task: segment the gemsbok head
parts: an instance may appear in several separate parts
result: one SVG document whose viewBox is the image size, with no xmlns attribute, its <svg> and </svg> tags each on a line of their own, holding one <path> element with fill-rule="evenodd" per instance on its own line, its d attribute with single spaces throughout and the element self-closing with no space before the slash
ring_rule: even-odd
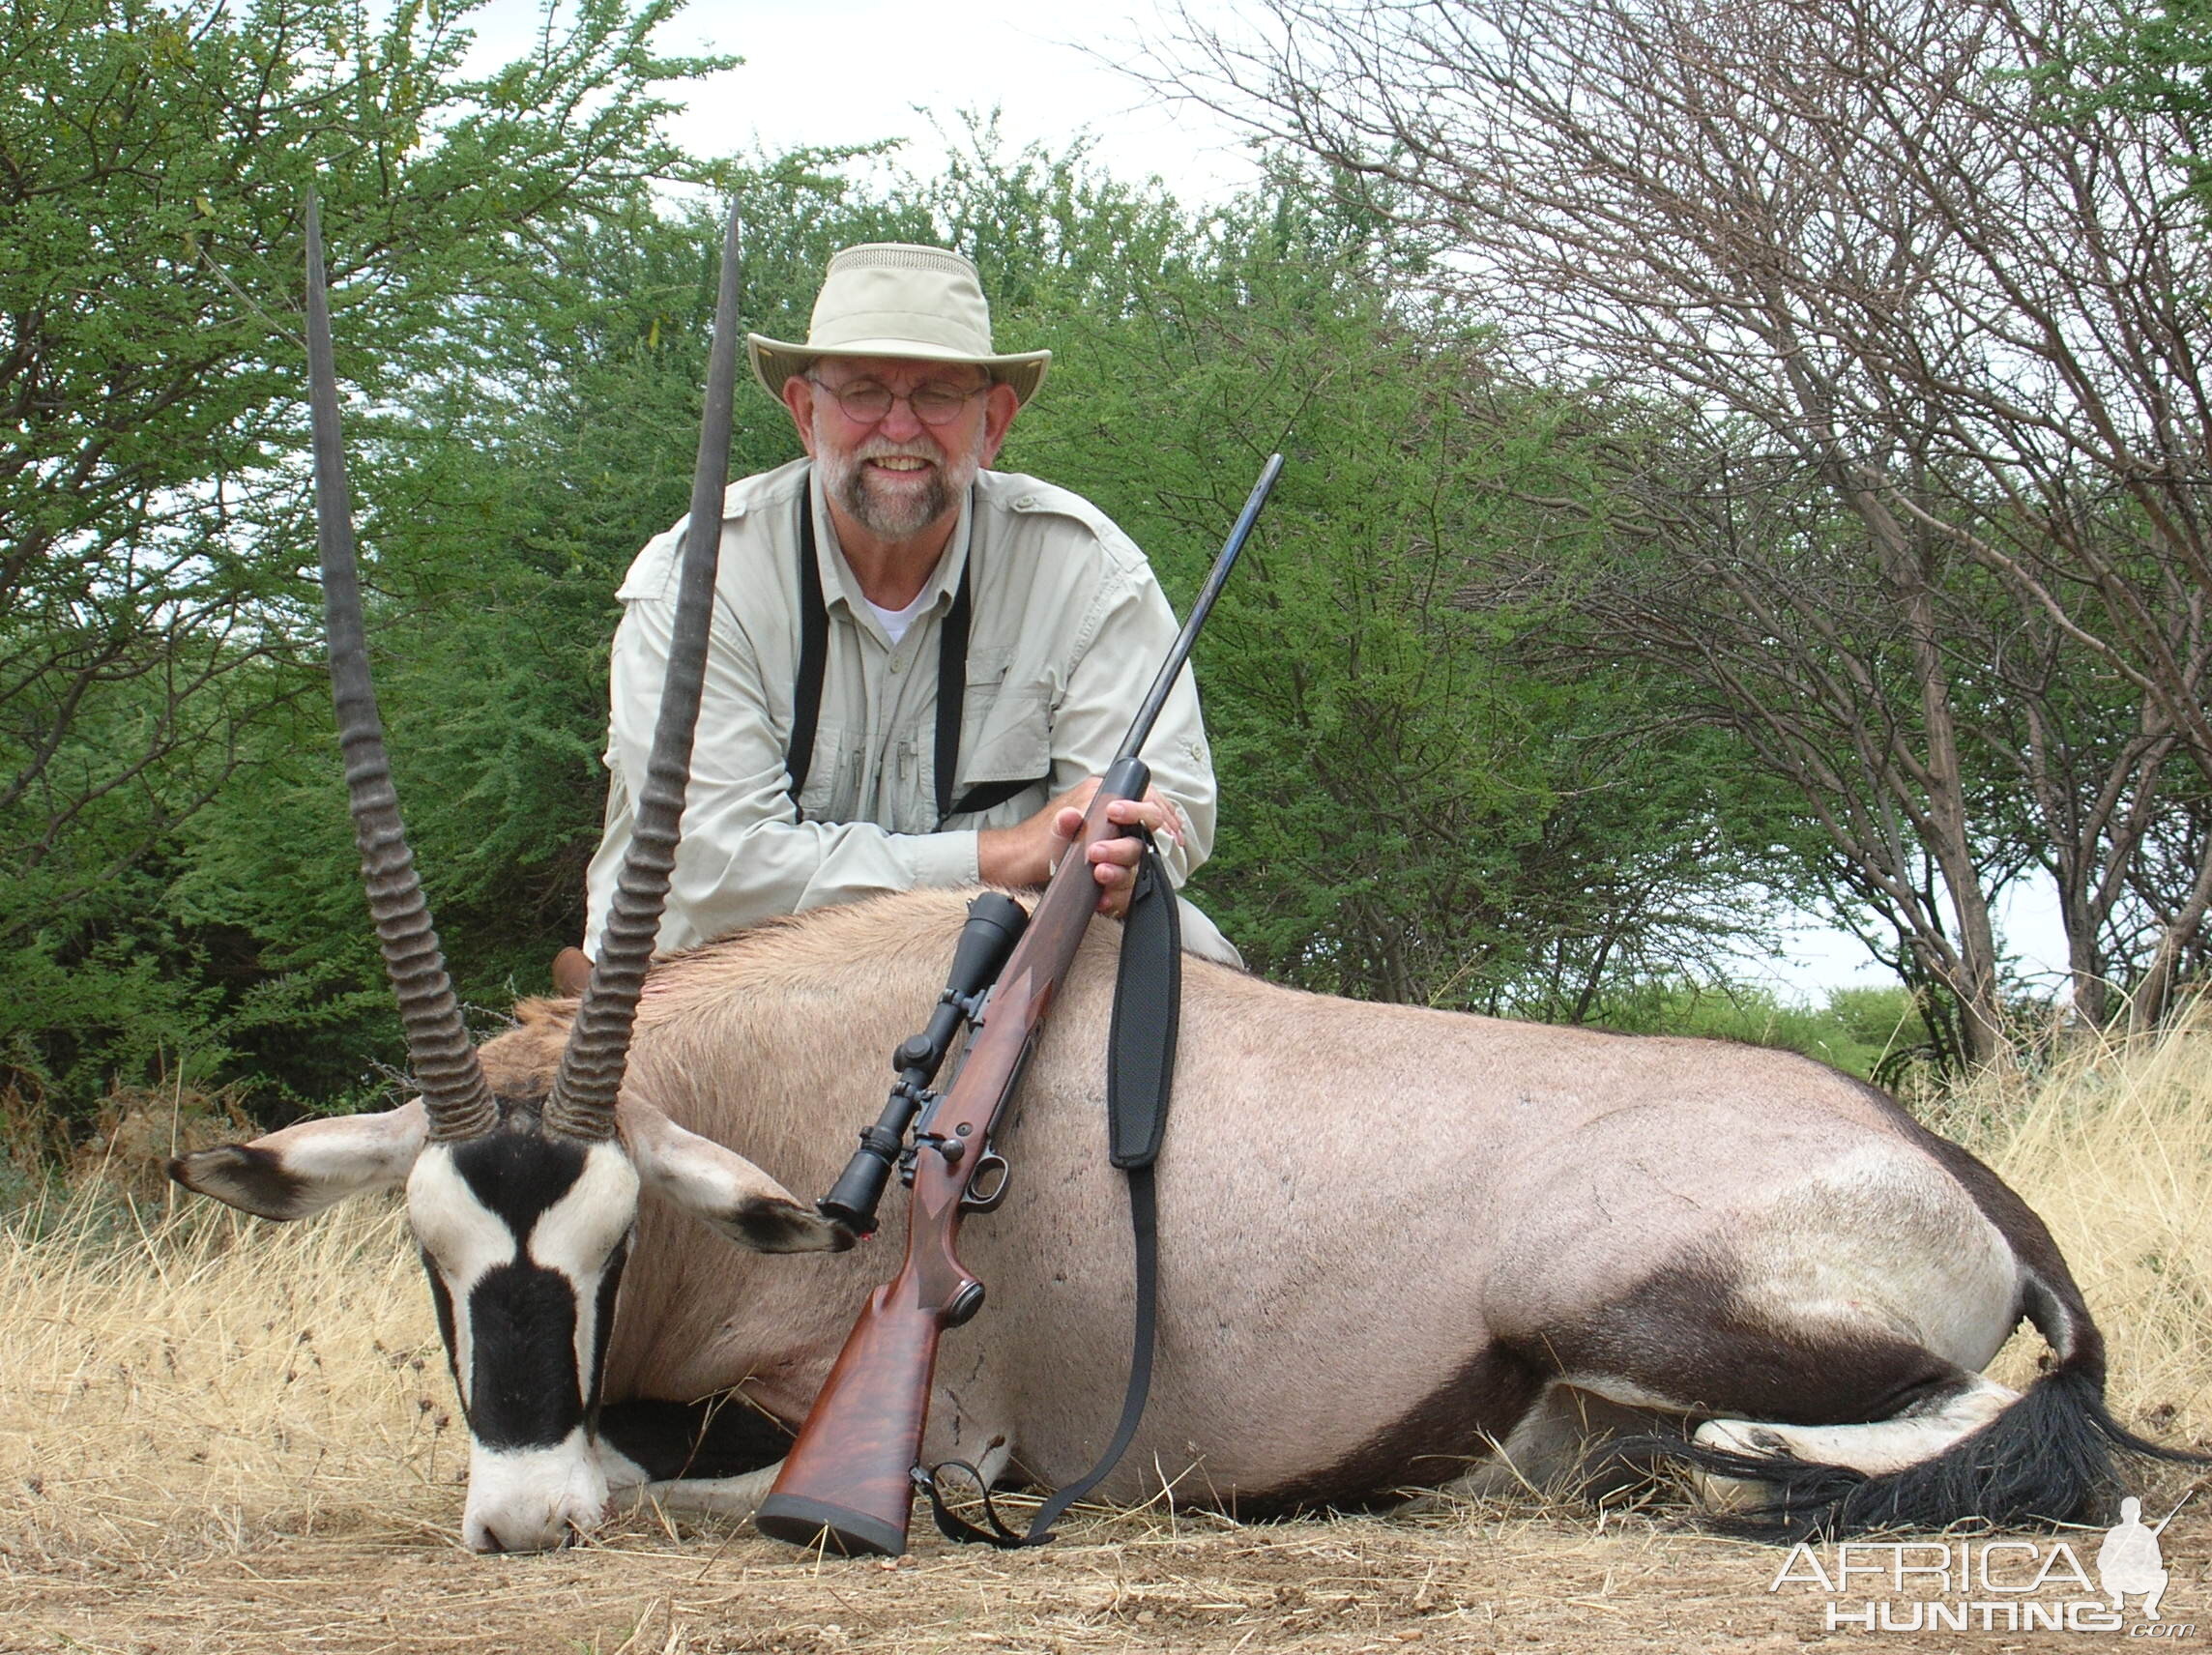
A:
<svg viewBox="0 0 2212 1655">
<path fill-rule="evenodd" d="M 342 448 L 317 203 L 306 209 L 307 337 L 318 535 L 336 723 L 372 918 L 399 1005 L 419 1098 L 388 1113 L 307 1121 L 247 1144 L 197 1151 L 170 1164 L 186 1186 L 269 1219 L 301 1219 L 358 1193 L 402 1187 L 470 1433 L 472 1451 L 463 1533 L 470 1548 L 486 1552 L 545 1549 L 590 1529 L 603 1518 L 609 1493 L 596 1430 L 602 1364 L 643 1186 L 743 1246 L 770 1253 L 840 1249 L 853 1239 L 740 1156 L 633 1099 L 618 1105 L 631 1031 L 674 862 L 699 701 L 721 520 L 735 383 L 738 245 L 734 212 L 726 234 L 674 646 L 636 829 L 600 951 L 556 1072 L 492 1085 L 466 1030 L 401 826 L 369 673 Z"/>
</svg>

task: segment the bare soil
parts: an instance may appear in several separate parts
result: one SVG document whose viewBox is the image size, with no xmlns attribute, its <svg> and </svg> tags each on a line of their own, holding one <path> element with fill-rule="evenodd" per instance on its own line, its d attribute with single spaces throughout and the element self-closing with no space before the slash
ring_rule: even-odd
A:
<svg viewBox="0 0 2212 1655">
<path fill-rule="evenodd" d="M 1237 1526 L 1210 1516 L 1098 1515 L 1073 1524 L 1053 1547 L 1012 1554 L 948 1545 L 923 1529 L 898 1563 L 803 1555 L 733 1525 L 694 1527 L 635 1516 L 591 1546 L 553 1555 L 474 1558 L 432 1522 L 392 1524 L 390 1512 L 329 1512 L 236 1533 L 149 1532 L 99 1550 L 45 1542 L 26 1490 L 0 1542 L 0 1645 L 10 1650 L 127 1652 L 433 1651 L 657 1655 L 877 1650 L 1164 1651 L 1709 1651 L 1902 1646 L 1921 1655 L 1946 1650 L 2072 1651 L 2148 1630 L 2131 1602 L 2127 1633 L 1825 1631 L 1825 1593 L 1798 1582 L 1770 1591 L 1785 1552 L 1670 1528 L 1667 1520 L 1481 1505 L 1420 1519 L 1357 1518 Z M 2212 1524 L 2185 1512 L 2167 1532 L 2166 1642 L 2205 1642 L 2212 1602 Z M 2070 1537 L 2089 1569 L 2099 1534 Z M 1880 1582 L 1848 1600 L 1895 1598 Z"/>
</svg>

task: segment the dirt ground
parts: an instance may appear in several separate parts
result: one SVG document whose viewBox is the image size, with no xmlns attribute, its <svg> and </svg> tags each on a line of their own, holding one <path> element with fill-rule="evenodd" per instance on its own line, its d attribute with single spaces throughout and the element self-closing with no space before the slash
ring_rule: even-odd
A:
<svg viewBox="0 0 2212 1655">
<path fill-rule="evenodd" d="M 1048 1549 L 1011 1554 L 946 1545 L 920 1522 L 911 1554 L 897 1563 L 805 1556 L 732 1525 L 693 1528 L 635 1516 L 590 1547 L 554 1555 L 477 1558 L 429 1517 L 400 1524 L 342 1510 L 195 1534 L 154 1521 L 96 1551 L 43 1540 L 35 1495 L 25 1489 L 0 1541 L 0 1646 L 12 1650 L 125 1652 L 284 1651 L 657 1655 L 877 1650 L 1181 1651 L 1727 1651 L 1903 1645 L 1921 1655 L 1949 1649 L 2054 1652 L 2151 1631 L 2130 1600 L 2126 1632 L 1895 1632 L 1823 1629 L 1826 1595 L 1803 1581 L 1768 1589 L 1790 1555 L 1775 1549 L 1681 1532 L 1655 1519 L 1484 1506 L 1419 1520 L 1368 1518 L 1237 1526 L 1211 1516 L 1093 1516 Z M 2168 1642 L 2211 1643 L 2212 1523 L 2186 1510 L 2163 1537 L 2170 1580 L 2161 1630 Z M 2069 1537 L 2092 1573 L 2098 1533 Z M 1870 1595 L 1910 1604 L 1881 1582 L 1846 1600 L 1854 1609 Z"/>
</svg>

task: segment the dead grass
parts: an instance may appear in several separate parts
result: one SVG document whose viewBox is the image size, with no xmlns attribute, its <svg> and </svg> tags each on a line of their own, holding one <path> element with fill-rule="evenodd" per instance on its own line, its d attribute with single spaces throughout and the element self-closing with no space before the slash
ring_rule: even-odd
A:
<svg viewBox="0 0 2212 1655">
<path fill-rule="evenodd" d="M 1463 1506 L 1438 1515 L 1245 1526 L 1173 1509 L 1091 1514 L 1045 1552 L 1001 1555 L 948 1547 L 923 1532 L 900 1568 L 804 1557 L 736 1528 L 630 1517 L 586 1551 L 542 1557 L 475 1559 L 457 1549 L 464 1446 L 418 1267 L 393 1207 L 344 1210 L 300 1227 L 266 1226 L 201 1205 L 131 1205 L 96 1179 L 66 1202 L 21 1214 L 0 1234 L 0 1650 L 590 1651 L 594 1655 L 872 1649 L 1123 1650 L 1738 1650 L 1836 1642 L 1803 1596 L 1766 1591 L 1779 1564 L 1771 1552 L 1677 1530 L 1659 1518 L 1527 1502 Z M 2171 1442 L 2212 1440 L 2212 1040 L 2182 1033 L 2150 1048 L 2079 1047 L 2042 1076 L 1994 1075 L 1941 1106 L 1944 1125 L 1989 1159 L 2052 1223 L 2111 1341 L 2116 1408 Z M 2167 1534 L 2169 1622 L 2206 1612 L 2212 1522 L 2200 1495 Z M 1961 1648 L 2078 1649 L 2081 1634 L 1987 1635 L 1955 1641 Z M 2031 1370 L 2036 1347 L 2022 1341 L 2001 1359 L 2017 1381 Z M 1920 1635 L 1916 1651 L 1954 1646 L 1948 1637 Z"/>
<path fill-rule="evenodd" d="M 2044 1217 L 2077 1276 L 2110 1348 L 2110 1401 L 2121 1415 L 2171 1439 L 2200 1442 L 2212 1437 L 2212 1036 L 2201 1020 L 2154 1043 L 2077 1038 L 2042 1072 L 1996 1068 L 1927 1112 L 1931 1123 L 1978 1152 Z M 2040 1342 L 2023 1335 L 1994 1370 L 2008 1382 L 2024 1382 L 2041 1349 Z"/>
</svg>

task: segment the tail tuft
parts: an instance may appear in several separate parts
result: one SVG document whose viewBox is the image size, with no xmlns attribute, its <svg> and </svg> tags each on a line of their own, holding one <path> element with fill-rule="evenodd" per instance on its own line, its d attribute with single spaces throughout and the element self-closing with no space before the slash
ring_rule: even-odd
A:
<svg viewBox="0 0 2212 1655">
<path fill-rule="evenodd" d="M 1999 1528 L 2105 1522 L 2121 1488 L 2115 1454 L 2204 1466 L 2206 1457 L 2159 1446 L 2126 1430 L 2110 1414 L 2094 1366 L 2062 1362 L 1989 1423 L 1927 1461 L 1878 1474 L 1783 1457 L 1744 1455 L 1677 1438 L 1647 1437 L 1616 1444 L 1614 1454 L 1686 1466 L 1764 1486 L 1770 1496 L 1763 1504 L 1710 1522 L 1721 1532 L 1780 1543 L 1838 1539 L 1876 1529 L 1939 1529 L 1974 1518 Z"/>
</svg>

